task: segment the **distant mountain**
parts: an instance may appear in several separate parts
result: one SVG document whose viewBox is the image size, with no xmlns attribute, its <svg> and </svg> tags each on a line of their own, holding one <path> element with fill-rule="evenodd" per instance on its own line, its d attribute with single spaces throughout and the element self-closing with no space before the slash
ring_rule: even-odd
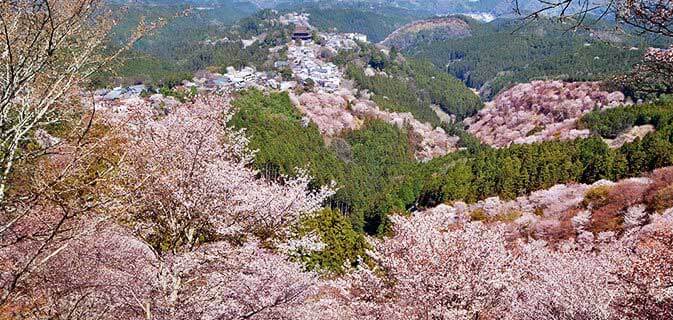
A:
<svg viewBox="0 0 673 320">
<path fill-rule="evenodd" d="M 252 5 L 259 9 L 268 8 L 283 10 L 296 7 L 316 5 L 337 8 L 351 8 L 366 5 L 374 7 L 378 6 L 395 7 L 403 9 L 429 12 L 436 15 L 459 14 L 471 14 L 478 18 L 486 14 L 495 17 L 512 16 L 515 11 L 515 0 L 338 0 L 334 1 L 314 0 L 108 0 L 114 3 L 121 4 L 141 4 L 158 6 L 165 5 L 177 5 L 184 4 L 198 6 L 238 3 Z M 518 5 L 522 13 L 533 12 L 545 6 L 540 0 L 518 0 Z M 572 12 L 580 8 L 574 2 L 567 12 Z M 591 4 L 599 4 L 609 0 L 594 0 Z"/>
<path fill-rule="evenodd" d="M 466 21 L 458 17 L 445 17 L 432 19 L 417 21 L 404 26 L 391 33 L 381 44 L 403 50 L 413 45 L 421 38 L 425 41 L 440 41 L 452 38 L 458 38 L 465 37 L 470 35 L 470 26 Z"/>
</svg>

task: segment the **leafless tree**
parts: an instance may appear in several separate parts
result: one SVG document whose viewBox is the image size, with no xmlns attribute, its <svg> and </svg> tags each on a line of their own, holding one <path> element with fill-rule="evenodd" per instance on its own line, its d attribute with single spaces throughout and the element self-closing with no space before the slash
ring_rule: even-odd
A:
<svg viewBox="0 0 673 320">
<path fill-rule="evenodd" d="M 27 152 L 22 148 L 37 130 L 47 125 L 59 122 L 55 112 L 59 105 L 72 105 L 72 99 L 77 97 L 77 88 L 98 69 L 106 64 L 157 24 L 149 25 L 142 23 L 129 39 L 128 44 L 118 51 L 105 55 L 101 54 L 108 40 L 107 36 L 115 23 L 110 14 L 102 7 L 102 0 L 8 0 L 0 2 L 0 202 L 4 201 L 9 187 L 8 180 L 16 162 L 40 152 Z"/>
<path fill-rule="evenodd" d="M 599 21 L 607 17 L 614 18 L 617 23 L 623 26 L 629 26 L 646 33 L 658 34 L 669 37 L 673 37 L 673 1 L 669 0 L 536 0 L 540 4 L 534 10 L 526 12 L 518 0 L 514 0 L 514 7 L 517 14 L 524 16 L 524 20 L 536 19 L 542 15 L 558 16 L 561 21 L 570 21 L 576 27 L 587 27 L 590 21 Z"/>
<path fill-rule="evenodd" d="M 14 295 L 20 295 L 23 284 L 31 279 L 33 272 L 68 247 L 70 241 L 87 233 L 94 232 L 97 224 L 104 216 L 93 216 L 99 208 L 114 206 L 114 190 L 105 189 L 113 176 L 120 176 L 117 167 L 124 156 L 111 152 L 115 134 L 99 129 L 105 126 L 97 122 L 94 111 L 82 107 L 80 89 L 91 75 L 128 48 L 143 35 L 163 23 L 146 24 L 142 22 L 123 46 L 114 50 L 107 50 L 108 36 L 116 22 L 101 0 L 2 0 L 0 4 L 0 311 Z M 68 122 L 68 129 L 61 137 L 55 138 L 45 131 L 46 126 Z M 25 249 L 26 255 L 16 255 L 17 246 Z"/>
</svg>

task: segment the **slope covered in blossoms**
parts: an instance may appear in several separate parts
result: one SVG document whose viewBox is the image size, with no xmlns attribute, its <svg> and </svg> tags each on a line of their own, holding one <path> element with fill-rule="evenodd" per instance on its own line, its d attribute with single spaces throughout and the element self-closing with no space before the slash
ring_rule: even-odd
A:
<svg viewBox="0 0 673 320">
<path fill-rule="evenodd" d="M 485 143 L 497 147 L 505 147 L 511 144 L 527 144 L 551 140 L 570 140 L 589 136 L 590 132 L 586 130 L 578 130 L 577 120 L 583 115 L 597 108 L 602 109 L 615 107 L 625 102 L 625 96 L 620 92 L 607 92 L 602 90 L 600 83 L 595 82 L 577 83 L 569 83 L 558 81 L 534 81 L 530 83 L 516 85 L 510 89 L 501 93 L 474 117 L 465 121 L 469 127 L 468 131 L 473 134 Z"/>
<path fill-rule="evenodd" d="M 493 197 L 471 204 L 456 201 L 450 205 L 443 204 L 419 214 L 441 217 L 446 223 L 463 223 L 473 221 L 480 221 L 488 223 L 506 222 L 517 237 L 543 239 L 554 242 L 572 239 L 586 245 L 594 245 L 596 241 L 613 239 L 635 228 L 639 228 L 656 218 L 658 214 L 672 211 L 667 209 L 672 207 L 670 182 L 673 181 L 673 168 L 658 169 L 645 177 L 627 179 L 617 182 L 601 180 L 591 184 L 561 184 L 508 201 Z"/>
<path fill-rule="evenodd" d="M 394 47 L 401 50 L 404 50 L 416 44 L 420 41 L 440 41 L 453 38 L 461 38 L 470 36 L 470 25 L 464 20 L 457 17 L 443 17 L 441 18 L 417 21 L 404 26 L 396 30 L 385 38 L 381 43 L 390 48 Z"/>
<path fill-rule="evenodd" d="M 357 130 L 366 119 L 377 119 L 396 126 L 400 129 L 407 129 L 412 137 L 411 141 L 415 151 L 415 155 L 418 160 L 425 161 L 456 151 L 459 138 L 454 136 L 449 136 L 441 127 L 433 128 L 430 124 L 420 122 L 410 113 L 389 112 L 381 109 L 371 100 L 355 98 L 350 91 L 342 90 L 334 94 L 320 93 L 306 93 L 292 99 L 298 109 L 302 111 L 312 122 L 316 123 L 322 134 L 328 137 L 335 137 L 347 131 Z"/>
<path fill-rule="evenodd" d="M 301 217 L 311 216 L 333 192 L 331 188 L 309 188 L 310 177 L 300 174 L 295 178 L 262 179 L 249 167 L 254 157 L 244 133 L 227 126 L 231 110 L 227 99 L 212 97 L 162 110 L 140 101 L 126 110 L 97 123 L 95 127 L 115 124 L 124 130 L 104 140 L 110 150 L 127 150 L 106 192 L 124 195 L 75 220 L 67 220 L 67 228 L 87 232 L 64 234 L 59 246 L 45 256 L 38 241 L 44 225 L 24 217 L 14 226 L 1 251 L 3 289 L 37 251 L 42 260 L 6 299 L 8 318 L 22 318 L 38 311 L 45 314 L 72 314 L 74 318 L 183 319 L 409 319 L 429 317 L 439 319 L 507 319 L 552 318 L 562 313 L 570 318 L 613 319 L 630 315 L 671 317 L 673 274 L 669 264 L 673 256 L 673 168 L 660 169 L 640 178 L 611 182 L 560 185 L 506 202 L 493 198 L 470 205 L 458 202 L 407 215 L 390 215 L 390 235 L 369 240 L 369 251 L 341 275 L 325 280 L 317 272 L 307 270 L 297 258 L 326 248 L 316 234 L 297 235 L 294 230 Z M 80 209 L 92 203 L 64 202 L 58 209 L 46 200 L 42 206 L 27 209 L 41 212 L 42 224 L 48 211 L 57 219 L 59 210 Z M 70 164 L 61 152 L 46 159 L 37 172 Z M 109 196 L 93 192 L 88 201 Z"/>
<path fill-rule="evenodd" d="M 114 81 L 101 67 L 136 46 L 139 39 L 169 21 L 140 22 L 128 43 L 118 43 L 114 15 L 103 0 L 0 1 L 0 84 L 0 210 L 0 319 L 108 320 L 334 320 L 570 320 L 673 319 L 673 97 L 671 49 L 650 49 L 631 75 L 602 84 L 541 81 L 519 85 L 501 94 L 486 111 L 478 96 L 446 72 L 461 66 L 409 60 L 395 48 L 367 45 L 363 35 L 313 31 L 307 13 L 262 11 L 230 27 L 209 25 L 207 34 L 218 33 L 218 39 L 198 37 L 202 30 L 184 30 L 213 51 L 185 46 L 179 52 L 192 56 L 190 68 L 206 69 L 194 81 L 166 80 L 159 89 L 148 83 L 89 92 L 103 81 Z M 464 20 L 447 16 L 407 26 L 408 41 L 459 36 Z M 535 51 L 565 48 L 553 42 L 529 42 L 531 54 L 511 55 L 496 45 L 514 38 L 478 44 L 498 51 L 497 62 L 516 56 L 536 57 Z M 647 19 L 649 8 L 622 2 L 614 4 L 621 14 Z M 614 63 L 592 55 L 569 61 L 580 73 L 594 73 L 584 63 Z M 669 27 L 673 11 L 658 10 L 644 27 Z M 200 7 L 183 12 L 191 20 L 216 8 Z M 467 52 L 444 51 L 435 54 L 470 60 Z M 514 80 L 505 63 L 497 63 L 497 72 Z M 476 21 L 467 20 L 473 38 L 480 31 Z M 652 100 L 628 106 L 623 91 L 631 100 Z M 116 54 L 111 52 L 110 39 L 122 48 Z M 598 43 L 574 43 L 596 53 L 591 48 Z M 638 48 L 619 59 L 623 66 Z M 447 114 L 444 123 L 430 106 Z M 618 87 L 621 92 L 602 92 L 605 87 Z M 528 59 L 525 68 L 540 71 Z M 467 117 L 472 134 L 461 123 Z M 463 68 L 470 78 L 481 76 Z"/>
<path fill-rule="evenodd" d="M 344 314 L 356 314 L 368 319 L 404 319 L 429 317 L 439 319 L 616 319 L 627 316 L 654 315 L 658 317 L 671 317 L 671 290 L 673 271 L 669 265 L 673 250 L 663 248 L 673 240 L 673 210 L 649 208 L 651 196 L 669 192 L 661 187 L 670 184 L 673 170 L 667 167 L 646 177 L 613 183 L 605 181 L 592 185 L 561 185 L 506 204 L 493 199 L 470 207 L 464 205 L 442 206 L 407 217 L 394 217 L 393 235 L 387 239 L 374 242 L 375 249 L 370 256 L 377 262 L 376 267 L 363 267 L 336 284 L 339 290 L 331 293 L 342 306 Z M 468 211 L 489 210 L 478 219 Z M 520 217 L 514 217 L 511 210 L 520 210 Z M 605 216 L 618 217 L 620 222 L 611 221 Z M 673 205 L 670 201 L 663 208 Z"/>
</svg>

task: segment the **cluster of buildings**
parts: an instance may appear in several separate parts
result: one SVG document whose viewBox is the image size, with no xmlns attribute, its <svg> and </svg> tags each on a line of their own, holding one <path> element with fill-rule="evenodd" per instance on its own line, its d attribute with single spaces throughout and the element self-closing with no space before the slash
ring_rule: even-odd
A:
<svg viewBox="0 0 673 320">
<path fill-rule="evenodd" d="M 292 44 L 288 45 L 288 53 L 289 65 L 295 77 L 304 84 L 310 79 L 318 90 L 323 92 L 332 93 L 336 91 L 340 88 L 343 76 L 341 71 L 335 64 L 321 60 L 321 53 L 325 50 L 335 53 L 342 50 L 353 50 L 358 46 L 357 42 L 367 42 L 366 35 L 355 33 L 320 33 L 323 45 L 316 44 L 310 37 L 307 39 L 301 38 L 301 34 L 309 34 L 304 27 L 297 27 L 294 37 L 300 40 L 298 45 Z"/>
<path fill-rule="evenodd" d="M 295 24 L 294 39 L 300 40 L 287 45 L 287 61 L 277 61 L 273 66 L 277 70 L 289 68 L 295 81 L 284 81 L 282 76 L 278 72 L 268 71 L 258 71 L 250 66 L 237 70 L 232 67 L 227 68 L 225 74 L 213 73 L 204 71 L 197 73 L 192 81 L 185 81 L 176 89 L 191 90 L 198 92 L 213 92 L 226 93 L 253 88 L 263 90 L 279 90 L 283 91 L 292 90 L 300 83 L 305 85 L 312 82 L 316 91 L 321 92 L 332 93 L 339 90 L 344 76 L 341 71 L 335 64 L 321 60 L 321 52 L 327 50 L 333 53 L 343 50 L 351 50 L 357 48 L 357 42 L 367 42 L 366 35 L 355 33 L 320 33 L 322 46 L 313 41 L 311 27 L 309 23 L 309 15 L 304 13 L 289 13 L 280 17 L 280 22 L 286 25 Z M 153 90 L 143 85 L 137 85 L 128 87 L 118 87 L 111 90 L 99 90 L 94 93 L 96 101 L 123 103 L 126 100 L 157 94 Z M 216 41 L 211 41 L 212 44 L 231 41 L 227 37 Z"/>
<path fill-rule="evenodd" d="M 368 42 L 366 35 L 357 33 L 325 33 L 320 35 L 324 38 L 324 45 L 336 51 L 343 50 L 351 50 L 357 48 L 357 42 Z"/>
<path fill-rule="evenodd" d="M 138 97 L 149 89 L 145 85 L 139 84 L 141 85 L 137 85 L 126 87 L 118 87 L 111 89 L 100 89 L 93 92 L 95 102 L 96 101 L 108 101 L 123 100 Z"/>
<path fill-rule="evenodd" d="M 265 88 L 280 89 L 280 80 L 275 73 L 258 71 L 251 67 L 245 67 L 239 70 L 232 67 L 228 67 L 225 74 L 202 72 L 196 75 L 192 82 L 183 83 L 183 87 L 196 87 L 197 91 L 218 92 L 230 92 L 253 88 L 263 89 Z"/>
<path fill-rule="evenodd" d="M 310 16 L 308 13 L 299 13 L 294 12 L 283 15 L 279 18 L 279 22 L 284 25 L 300 25 L 306 27 L 307 29 L 310 28 L 309 20 Z"/>
<path fill-rule="evenodd" d="M 318 90 L 322 90 L 329 93 L 334 92 L 339 89 L 343 77 L 342 73 L 336 65 L 332 63 L 323 61 L 319 59 L 319 50 L 322 48 L 313 42 L 301 46 L 289 45 L 288 52 L 289 63 L 295 78 L 305 83 L 309 82 L 309 78 L 313 82 Z"/>
<path fill-rule="evenodd" d="M 187 91 L 229 93 L 241 90 L 249 89 L 270 90 L 290 90 L 295 88 L 297 84 L 296 81 L 283 81 L 277 73 L 258 71 L 251 67 L 245 67 L 239 70 L 229 66 L 225 74 L 214 73 L 205 71 L 197 73 L 191 81 L 184 80 L 181 85 L 174 88 L 176 90 L 183 90 Z M 156 94 L 157 90 L 152 89 L 144 85 L 135 85 L 127 87 L 117 87 L 113 89 L 102 89 L 94 91 L 94 100 L 98 102 L 102 102 L 110 104 L 122 104 L 126 101 Z"/>
</svg>

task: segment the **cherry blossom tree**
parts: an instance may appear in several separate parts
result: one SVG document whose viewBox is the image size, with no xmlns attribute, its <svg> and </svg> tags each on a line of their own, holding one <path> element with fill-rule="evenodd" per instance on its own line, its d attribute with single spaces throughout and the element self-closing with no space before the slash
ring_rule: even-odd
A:
<svg viewBox="0 0 673 320">
<path fill-rule="evenodd" d="M 662 49 L 658 48 L 649 48 L 645 53 L 642 61 L 633 67 L 632 71 L 626 75 L 616 77 L 613 81 L 616 85 L 624 87 L 632 93 L 641 96 L 655 95 L 661 93 L 669 93 L 673 92 L 673 48 Z"/>
<path fill-rule="evenodd" d="M 449 226 L 445 224 L 433 224 L 439 220 L 420 215 L 409 218 L 394 217 L 394 236 L 376 244 L 372 257 L 377 261 L 377 269 L 364 268 L 355 272 L 347 282 L 341 286 L 341 296 L 351 309 L 359 310 L 372 319 L 471 319 L 482 317 L 495 316 L 503 304 L 506 288 L 514 282 L 513 258 L 505 247 L 503 227 L 489 228 L 479 223 L 472 223 L 461 226 Z"/>
<path fill-rule="evenodd" d="M 162 22 L 147 24 L 142 21 L 125 44 L 117 51 L 107 55 L 101 53 L 114 22 L 109 13 L 105 11 L 101 0 L 15 0 L 0 2 L 0 92 L 0 167 L 0 203 L 4 200 L 9 185 L 7 180 L 17 162 L 24 160 L 28 157 L 42 154 L 44 150 L 25 151 L 21 147 L 48 124 L 54 124 L 60 121 L 57 111 L 76 105 L 73 101 L 80 86 L 96 71 L 114 59 L 149 31 L 160 26 Z"/>
<path fill-rule="evenodd" d="M 327 187 L 314 191 L 307 189 L 311 178 L 302 173 L 296 178 L 285 177 L 280 184 L 257 178 L 257 173 L 249 168 L 255 154 L 247 148 L 247 140 L 242 131 L 233 131 L 226 124 L 230 116 L 229 103 L 225 98 L 211 97 L 176 107 L 163 117 L 144 104 L 132 106 L 129 124 L 129 171 L 134 178 L 129 180 L 127 186 L 132 193 L 133 202 L 127 218 L 134 234 L 153 254 L 152 263 L 160 290 L 149 290 L 160 293 L 146 298 L 148 302 L 143 313 L 149 316 L 175 315 L 179 318 L 285 318 L 295 304 L 302 302 L 316 281 L 315 274 L 303 271 L 300 265 L 289 261 L 279 250 L 279 244 L 290 237 L 290 227 L 303 215 L 315 212 L 333 191 Z"/>
<path fill-rule="evenodd" d="M 122 152 L 116 148 L 115 138 L 95 116 L 82 107 L 80 88 L 93 73 L 126 49 L 148 31 L 160 25 L 142 23 L 120 50 L 107 55 L 100 54 L 114 22 L 99 0 L 17 0 L 0 2 L 0 133 L 0 264 L 3 268 L 0 278 L 0 309 L 27 301 L 24 295 L 32 290 L 29 284 L 55 257 L 64 252 L 78 239 L 94 231 L 97 226 L 111 215 L 119 195 L 111 186 L 115 185 L 114 180 L 124 174 L 118 171 Z M 56 137 L 46 130 L 60 127 L 60 135 Z"/>
<path fill-rule="evenodd" d="M 586 252 L 570 247 L 554 250 L 547 247 L 546 243 L 539 241 L 521 246 L 521 254 L 516 266 L 520 273 L 520 277 L 515 286 L 511 286 L 512 302 L 508 317 L 514 319 L 612 319 L 614 312 L 611 306 L 620 293 L 619 287 L 615 285 L 617 278 L 609 270 L 615 270 L 615 266 L 611 256 L 603 253 Z"/>
<path fill-rule="evenodd" d="M 669 215 L 655 217 L 654 222 L 644 227 L 632 251 L 632 255 L 621 264 L 617 274 L 624 286 L 625 293 L 614 304 L 617 313 L 620 317 L 632 319 L 667 319 L 673 317 L 673 266 L 671 262 L 673 258 L 673 218 Z"/>
<path fill-rule="evenodd" d="M 334 192 L 326 187 L 314 192 L 308 192 L 309 177 L 304 173 L 295 178 L 286 177 L 282 183 L 274 183 L 256 178 L 257 172 L 249 168 L 255 154 L 247 148 L 248 141 L 242 131 L 235 131 L 227 127 L 226 123 L 229 119 L 229 103 L 225 98 L 211 97 L 202 99 L 194 103 L 177 107 L 167 116 L 157 120 L 153 110 L 143 103 L 132 107 L 129 138 L 130 170 L 135 179 L 129 182 L 129 187 L 134 191 L 136 207 L 130 212 L 138 234 L 157 249 L 163 247 L 174 253 L 191 249 L 211 238 L 251 234 L 263 239 L 285 237 L 289 226 L 303 214 L 313 212 L 319 209 L 324 199 Z"/>
<path fill-rule="evenodd" d="M 599 82 L 592 82 L 532 81 L 528 83 L 519 84 L 497 95 L 493 102 L 487 104 L 476 116 L 465 121 L 469 126 L 468 131 L 476 136 L 485 143 L 497 147 L 505 147 L 513 143 L 518 144 L 528 144 L 551 140 L 571 140 L 590 136 L 589 130 L 579 130 L 577 122 L 581 116 L 597 108 L 604 108 L 616 106 L 624 103 L 625 98 L 624 94 L 618 91 L 611 92 L 603 91 Z"/>
<path fill-rule="evenodd" d="M 98 183 L 109 184 L 110 191 L 126 197 L 115 198 L 114 205 L 101 206 L 99 215 L 83 215 L 64 226 L 63 236 L 68 242 L 49 242 L 56 247 L 35 256 L 39 267 L 31 267 L 32 278 L 23 282 L 17 298 L 4 305 L 0 313 L 13 317 L 43 317 L 81 319 L 196 319 L 295 319 L 319 282 L 316 274 L 304 271 L 302 265 L 291 261 L 285 253 L 294 250 L 296 246 L 321 248 L 307 241 L 290 241 L 290 227 L 301 217 L 319 209 L 324 199 L 333 193 L 331 188 L 308 191 L 309 178 L 305 175 L 276 182 L 259 179 L 249 165 L 255 154 L 247 149 L 247 140 L 241 131 L 235 131 L 226 126 L 230 106 L 225 98 L 201 98 L 195 103 L 177 106 L 164 115 L 143 102 L 131 107 L 130 114 L 111 121 L 111 125 L 125 129 L 118 137 L 120 148 L 128 152 L 119 155 L 120 162 L 114 171 L 121 174 L 118 179 Z M 2 266 L 23 266 L 22 256 L 41 243 L 28 245 L 24 242 L 2 247 Z M 41 227 L 40 222 L 24 219 L 25 224 L 14 224 L 14 230 Z M 14 272 L 2 272 L 2 284 L 15 282 Z M 44 207 L 34 207 L 35 215 L 44 220 L 48 212 Z M 87 196 L 78 190 L 73 201 Z"/>
<path fill-rule="evenodd" d="M 31 293 L 38 293 L 34 285 L 42 281 L 43 273 L 52 271 L 52 262 L 61 254 L 70 250 L 78 240 L 95 233 L 100 224 L 113 218 L 116 212 L 121 209 L 120 200 L 124 197 L 115 186 L 124 178 L 124 171 L 120 169 L 124 151 L 120 149 L 119 136 L 91 117 L 86 117 L 82 123 L 75 122 L 73 131 L 63 137 L 59 145 L 46 149 L 49 153 L 35 161 L 17 168 L 14 188 L 0 208 L 0 264 L 2 268 L 0 275 L 0 307 L 14 307 L 24 305 L 34 297 Z"/>
</svg>

